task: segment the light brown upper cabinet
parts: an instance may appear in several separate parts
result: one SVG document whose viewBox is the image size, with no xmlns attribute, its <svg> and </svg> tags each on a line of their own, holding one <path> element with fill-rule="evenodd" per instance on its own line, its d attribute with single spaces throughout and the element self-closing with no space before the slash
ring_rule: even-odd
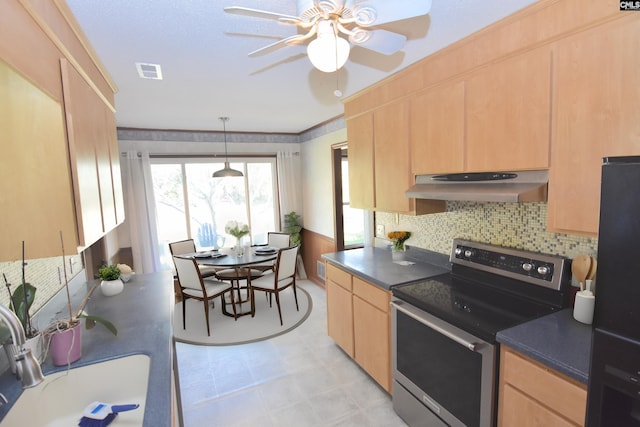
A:
<svg viewBox="0 0 640 427">
<path fill-rule="evenodd" d="M 349 170 L 350 202 L 351 206 L 363 209 L 406 214 L 419 214 L 445 211 L 445 203 L 441 201 L 413 200 L 403 194 L 413 183 L 410 164 L 410 104 L 408 100 L 399 101 L 347 119 L 347 132 L 349 151 Z"/>
<path fill-rule="evenodd" d="M 491 171 L 544 169 L 549 167 L 551 94 L 551 55 L 549 47 L 543 47 L 488 66 L 478 71 L 468 78 L 466 84 L 466 112 L 465 151 L 466 171 Z"/>
<path fill-rule="evenodd" d="M 465 93 L 465 85 L 463 81 L 452 83 L 448 83 L 415 95 L 411 100 L 411 164 L 413 175 L 425 174 L 462 172 L 464 167 L 464 143 L 465 115 L 464 111 Z"/>
<path fill-rule="evenodd" d="M 637 81 L 640 68 L 640 20 L 628 14 L 628 19 L 607 24 L 557 43 L 554 49 L 554 92 L 555 104 L 548 209 L 548 230 L 576 234 L 596 235 L 598 230 L 602 157 L 607 156 L 640 155 L 640 86 Z"/>
<path fill-rule="evenodd" d="M 413 200 L 405 197 L 404 192 L 412 185 L 410 170 L 409 125 L 409 101 L 401 101 L 384 106 L 374 111 L 374 156 L 375 192 L 376 196 L 375 203 L 376 210 L 387 212 L 410 212 L 413 208 Z"/>
<path fill-rule="evenodd" d="M 94 87 L 88 83 L 78 71 L 63 59 L 61 63 L 64 100 L 72 175 L 74 186 L 78 227 L 79 245 L 83 247 L 89 246 L 124 220 L 122 204 L 121 182 L 114 115 L 112 108 Z"/>
<path fill-rule="evenodd" d="M 3 243 L 0 247 L 0 261 L 20 260 L 21 254 L 21 240 L 25 242 L 26 259 L 57 257 L 62 254 L 60 231 L 63 237 L 66 255 L 76 254 L 125 220 L 113 99 L 116 88 L 73 19 L 70 11 L 64 2 L 40 2 L 8 0 L 0 17 L 2 40 L 20 40 L 20 43 L 0 43 L 0 139 L 6 160 L 0 173 L 0 225 Z"/>
<path fill-rule="evenodd" d="M 72 186 L 68 163 L 68 154 L 65 136 L 63 110 L 62 105 L 21 74 L 0 59 L 0 136 L 4 161 L 0 170 L 0 232 L 3 241 L 0 247 L 0 261 L 13 261 L 21 259 L 21 242 L 25 241 L 25 258 L 30 259 L 62 255 L 60 232 L 65 240 L 67 254 L 75 253 L 77 243 Z"/>
<path fill-rule="evenodd" d="M 374 210 L 375 204 L 374 171 L 373 167 L 374 163 L 373 126 L 373 112 L 370 112 L 351 118 L 346 121 L 347 128 L 348 148 L 350 206 L 361 209 Z"/>
</svg>

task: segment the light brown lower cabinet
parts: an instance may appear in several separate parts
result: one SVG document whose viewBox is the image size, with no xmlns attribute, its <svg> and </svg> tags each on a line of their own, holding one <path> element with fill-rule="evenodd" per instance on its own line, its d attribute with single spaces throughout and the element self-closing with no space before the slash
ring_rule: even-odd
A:
<svg viewBox="0 0 640 427">
<path fill-rule="evenodd" d="M 328 264 L 326 270 L 327 279 L 326 284 L 327 312 L 328 334 L 350 357 L 354 358 L 353 317 L 353 309 L 351 283 L 351 275 Z"/>
<path fill-rule="evenodd" d="M 584 426 L 586 409 L 586 386 L 551 369 L 507 347 L 502 346 L 501 351 L 499 393 L 498 426 L 503 427 L 517 426 L 522 427 L 545 427 Z"/>
<path fill-rule="evenodd" d="M 391 293 L 377 286 L 367 282 L 327 262 L 326 280 L 328 334 L 350 356 L 382 387 L 391 394 L 391 330 L 390 303 Z"/>
</svg>

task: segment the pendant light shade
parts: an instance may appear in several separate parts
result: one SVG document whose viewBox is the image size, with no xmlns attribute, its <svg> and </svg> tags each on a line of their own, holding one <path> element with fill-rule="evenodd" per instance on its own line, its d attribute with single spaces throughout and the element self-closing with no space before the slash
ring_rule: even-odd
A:
<svg viewBox="0 0 640 427">
<path fill-rule="evenodd" d="M 229 117 L 218 117 L 223 123 L 224 135 L 225 153 L 225 157 L 224 168 L 213 173 L 212 177 L 216 178 L 225 177 L 242 177 L 243 173 L 240 171 L 232 169 L 229 164 L 228 157 L 227 147 L 226 132 L 226 123 L 229 119 Z"/>
</svg>

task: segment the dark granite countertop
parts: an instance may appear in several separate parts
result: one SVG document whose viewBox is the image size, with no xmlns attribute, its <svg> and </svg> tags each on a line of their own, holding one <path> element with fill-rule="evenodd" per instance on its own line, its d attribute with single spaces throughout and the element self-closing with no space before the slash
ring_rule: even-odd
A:
<svg viewBox="0 0 640 427">
<path fill-rule="evenodd" d="M 322 254 L 323 259 L 369 282 L 388 290 L 392 287 L 397 285 L 414 282 L 445 273 L 450 272 L 449 258 L 445 255 L 416 248 L 410 248 L 406 253 L 406 260 L 414 264 L 408 265 L 401 265 L 392 261 L 390 250 L 377 247 L 368 247 L 355 249 L 332 253 Z"/>
<path fill-rule="evenodd" d="M 592 327 L 576 321 L 573 317 L 573 311 L 569 308 L 531 321 L 497 333 L 497 341 L 537 361 L 586 385 L 588 381 L 592 333 Z"/>
<path fill-rule="evenodd" d="M 121 294 L 108 297 L 102 295 L 99 288 L 95 290 L 86 308 L 89 314 L 104 317 L 112 322 L 118 330 L 118 336 L 112 335 L 107 329 L 100 325 L 89 331 L 82 329 L 82 358 L 71 365 L 71 369 L 133 354 L 145 354 L 150 356 L 150 371 L 143 427 L 172 426 L 172 383 L 173 361 L 172 323 L 173 309 L 173 281 L 171 272 L 167 271 L 142 275 L 134 275 Z M 0 377 L 0 391 L 9 399 L 9 404 L 0 407 L 0 420 L 4 417 L 21 392 L 20 382 L 7 370 Z M 64 299 L 59 299 L 57 295 L 56 300 L 48 304 L 48 310 L 56 310 L 57 318 L 63 317 Z M 73 299 L 76 308 L 77 300 L 83 296 L 94 282 L 83 283 L 75 289 Z M 41 366 L 45 375 L 66 369 L 66 367 L 54 367 L 49 357 Z"/>
</svg>

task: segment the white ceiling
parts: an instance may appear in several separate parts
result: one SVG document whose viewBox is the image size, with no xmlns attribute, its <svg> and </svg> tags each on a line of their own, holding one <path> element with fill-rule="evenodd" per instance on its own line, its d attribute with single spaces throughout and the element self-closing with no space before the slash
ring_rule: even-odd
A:
<svg viewBox="0 0 640 427">
<path fill-rule="evenodd" d="M 327 74 L 314 69 L 307 58 L 305 45 L 288 46 L 263 56 L 248 58 L 247 53 L 297 32 L 295 27 L 264 19 L 226 14 L 222 8 L 233 5 L 296 15 L 296 0 L 66 0 L 120 91 L 116 94 L 116 120 L 119 127 L 153 129 L 222 130 L 221 116 L 230 116 L 227 131 L 298 133 L 343 114 L 343 99 L 466 36 L 536 1 L 531 0 L 434 0 L 430 15 L 387 24 L 381 28 L 404 34 L 409 39 L 401 52 L 387 56 L 359 47 L 353 47 L 347 65 L 337 73 Z M 135 66 L 135 62 L 160 63 L 164 77 L 163 81 L 139 79 Z M 333 94 L 338 86 L 344 97 L 338 98 Z M 390 0 L 400 5 L 407 0 Z"/>
</svg>

